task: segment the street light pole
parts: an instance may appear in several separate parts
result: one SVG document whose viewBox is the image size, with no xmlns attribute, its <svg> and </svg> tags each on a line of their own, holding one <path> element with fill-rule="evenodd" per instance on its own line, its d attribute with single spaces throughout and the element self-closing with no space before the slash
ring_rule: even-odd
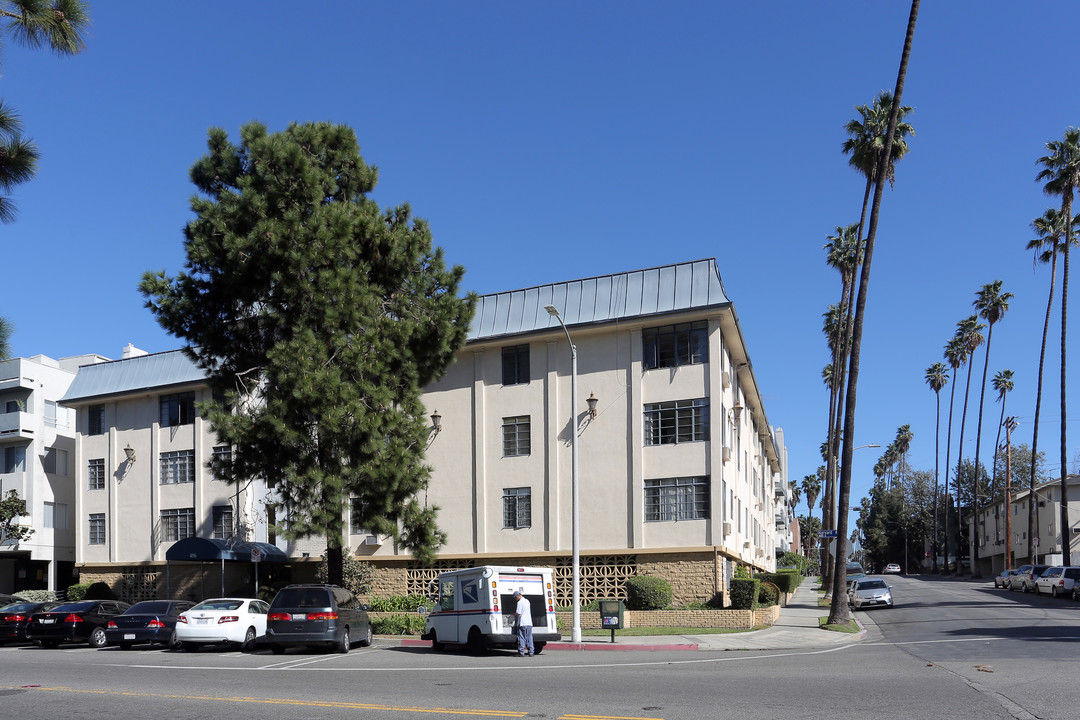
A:
<svg viewBox="0 0 1080 720">
<path fill-rule="evenodd" d="M 572 508 L 572 620 L 571 639 L 573 643 L 581 643 L 580 598 L 580 554 L 579 525 L 579 504 L 578 437 L 576 416 L 578 403 L 577 370 L 577 352 L 568 330 L 557 308 L 551 304 L 544 307 L 550 315 L 557 319 L 567 337 L 571 353 L 571 402 L 572 476 L 571 502 Z"/>
</svg>

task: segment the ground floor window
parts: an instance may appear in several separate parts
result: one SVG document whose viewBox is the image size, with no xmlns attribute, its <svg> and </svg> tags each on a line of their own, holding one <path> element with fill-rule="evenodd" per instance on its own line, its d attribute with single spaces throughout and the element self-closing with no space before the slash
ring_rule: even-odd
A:
<svg viewBox="0 0 1080 720">
<path fill-rule="evenodd" d="M 166 542 L 176 541 L 195 536 L 194 508 L 182 508 L 180 509 L 167 509 L 161 511 L 161 522 L 162 540 Z"/>
<path fill-rule="evenodd" d="M 503 498 L 504 528 L 526 528 L 531 527 L 531 488 L 505 488 Z"/>
</svg>

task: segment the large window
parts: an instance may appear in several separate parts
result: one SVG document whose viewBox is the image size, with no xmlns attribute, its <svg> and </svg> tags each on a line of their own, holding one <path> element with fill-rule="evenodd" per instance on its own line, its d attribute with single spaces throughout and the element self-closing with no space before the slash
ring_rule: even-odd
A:
<svg viewBox="0 0 1080 720">
<path fill-rule="evenodd" d="M 105 463 L 104 459 L 90 459 L 88 462 L 88 490 L 100 490 L 105 489 L 106 482 L 105 477 Z"/>
<path fill-rule="evenodd" d="M 95 513 L 89 515 L 88 526 L 88 541 L 90 545 L 105 545 L 106 537 L 105 513 Z"/>
<path fill-rule="evenodd" d="M 18 473 L 25 472 L 26 447 L 7 447 L 4 452 L 3 461 L 3 465 L 0 470 L 5 473 Z"/>
<path fill-rule="evenodd" d="M 525 344 L 502 348 L 502 385 L 511 385 L 528 383 L 530 378 L 529 345 Z"/>
<path fill-rule="evenodd" d="M 707 519 L 709 515 L 709 477 L 687 477 L 685 478 L 670 478 L 645 481 L 645 521 L 670 521 L 700 519 Z"/>
<path fill-rule="evenodd" d="M 503 417 L 503 457 L 530 455 L 531 451 L 530 424 L 530 416 Z"/>
<path fill-rule="evenodd" d="M 68 508 L 66 504 L 44 501 L 44 525 L 45 529 L 64 530 L 68 530 L 68 516 L 67 512 Z"/>
<path fill-rule="evenodd" d="M 163 542 L 177 541 L 185 538 L 194 536 L 194 529 L 195 525 L 193 508 L 161 510 L 161 533 Z"/>
<path fill-rule="evenodd" d="M 233 537 L 233 510 L 230 505 L 212 507 L 213 513 L 213 538 L 220 539 L 227 539 Z"/>
<path fill-rule="evenodd" d="M 195 416 L 195 392 L 189 392 L 160 396 L 160 426 L 169 427 L 192 424 Z"/>
<path fill-rule="evenodd" d="M 89 405 L 88 412 L 88 435 L 99 435 L 105 433 L 105 404 Z"/>
<path fill-rule="evenodd" d="M 708 363 L 707 329 L 707 321 L 697 322 L 643 329 L 642 333 L 643 347 L 643 364 L 646 369 L 670 367 L 693 364 Z"/>
<path fill-rule="evenodd" d="M 365 520 L 366 510 L 365 505 L 361 499 L 353 497 L 350 501 L 350 534 L 368 534 L 368 530 L 365 526 Z"/>
<path fill-rule="evenodd" d="M 503 504 L 504 528 L 526 528 L 531 527 L 531 488 L 505 488 L 503 495 Z"/>
<path fill-rule="evenodd" d="M 232 448 L 227 444 L 222 446 L 216 446 L 212 448 L 212 459 L 213 463 L 223 465 L 227 467 L 231 466 L 232 456 Z M 218 480 L 224 479 L 215 474 L 213 479 Z"/>
<path fill-rule="evenodd" d="M 163 452 L 160 456 L 160 484 L 194 483 L 195 477 L 195 471 L 194 450 Z"/>
<path fill-rule="evenodd" d="M 46 453 L 43 457 L 43 466 L 46 473 L 66 477 L 69 475 L 69 455 L 67 450 L 56 448 L 46 448 Z"/>
<path fill-rule="evenodd" d="M 709 402 L 707 398 L 647 404 L 644 408 L 644 436 L 646 445 L 667 444 L 707 440 L 709 431 Z"/>
</svg>

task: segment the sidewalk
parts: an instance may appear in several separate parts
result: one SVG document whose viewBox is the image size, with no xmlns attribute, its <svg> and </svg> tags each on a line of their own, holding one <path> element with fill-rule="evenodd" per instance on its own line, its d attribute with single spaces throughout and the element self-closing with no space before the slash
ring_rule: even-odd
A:
<svg viewBox="0 0 1080 720">
<path fill-rule="evenodd" d="M 830 609 L 818 605 L 817 578 L 807 578 L 799 587 L 787 606 L 781 608 L 779 617 L 774 625 L 762 630 L 720 634 L 644 636 L 619 636 L 616 630 L 616 643 L 610 643 L 610 637 L 589 636 L 578 644 L 564 641 L 548 643 L 544 651 L 664 651 L 681 650 L 710 651 L 824 649 L 842 646 L 861 641 L 866 635 L 865 629 L 858 633 L 846 633 L 827 631 L 819 628 L 819 618 L 827 616 Z M 404 645 L 429 645 L 427 641 L 406 638 Z"/>
</svg>

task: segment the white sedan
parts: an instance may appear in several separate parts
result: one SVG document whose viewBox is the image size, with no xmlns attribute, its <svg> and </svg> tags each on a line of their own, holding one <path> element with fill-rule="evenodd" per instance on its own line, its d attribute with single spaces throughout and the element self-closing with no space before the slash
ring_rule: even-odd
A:
<svg viewBox="0 0 1080 720">
<path fill-rule="evenodd" d="M 194 651 L 204 644 L 232 643 L 244 652 L 253 649 L 256 642 L 265 636 L 269 604 L 261 600 L 238 598 L 218 598 L 204 601 L 180 614 L 175 627 L 177 639 L 185 651 Z"/>
<path fill-rule="evenodd" d="M 899 564 L 891 563 L 886 565 L 884 572 L 886 574 L 901 574 L 901 568 Z"/>
</svg>

